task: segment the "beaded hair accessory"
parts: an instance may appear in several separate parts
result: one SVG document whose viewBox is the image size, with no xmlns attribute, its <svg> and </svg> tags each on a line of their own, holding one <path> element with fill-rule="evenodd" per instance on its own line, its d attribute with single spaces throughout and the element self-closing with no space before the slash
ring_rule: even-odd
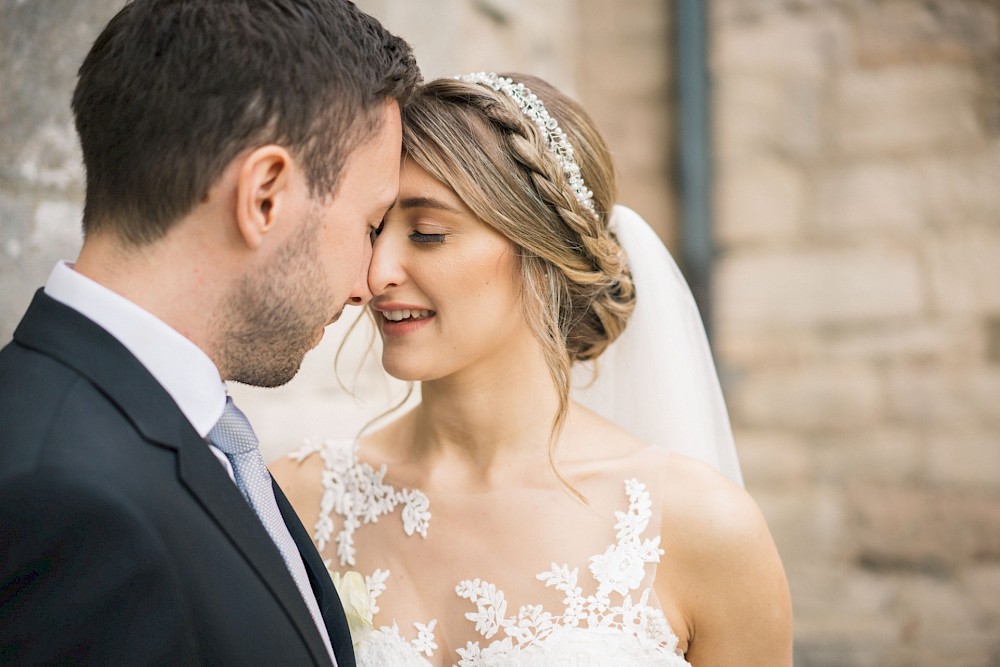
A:
<svg viewBox="0 0 1000 667">
<path fill-rule="evenodd" d="M 481 84 L 504 93 L 514 101 L 522 113 L 536 124 L 542 132 L 548 151 L 557 159 L 579 204 L 595 216 L 597 215 L 593 199 L 593 192 L 586 186 L 579 166 L 574 157 L 574 151 L 565 132 L 560 128 L 557 121 L 548 112 L 542 101 L 531 90 L 521 83 L 515 83 L 511 78 L 498 76 L 494 73 L 479 72 L 461 75 L 455 78 L 468 83 Z"/>
</svg>

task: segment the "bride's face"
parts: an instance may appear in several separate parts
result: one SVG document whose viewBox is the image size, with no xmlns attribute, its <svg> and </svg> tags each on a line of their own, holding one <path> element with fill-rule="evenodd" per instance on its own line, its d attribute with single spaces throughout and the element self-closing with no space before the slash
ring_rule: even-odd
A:
<svg viewBox="0 0 1000 667">
<path fill-rule="evenodd" d="M 368 281 L 374 297 L 371 303 L 383 342 L 382 362 L 388 373 L 400 379 L 418 381 L 436 380 L 475 367 L 487 370 L 506 363 L 516 340 L 522 340 L 527 331 L 514 280 L 515 263 L 512 246 L 506 238 L 477 219 L 450 187 L 439 182 L 411 160 L 406 158 L 401 165 L 399 197 L 384 219 L 384 225 L 374 246 Z"/>
</svg>

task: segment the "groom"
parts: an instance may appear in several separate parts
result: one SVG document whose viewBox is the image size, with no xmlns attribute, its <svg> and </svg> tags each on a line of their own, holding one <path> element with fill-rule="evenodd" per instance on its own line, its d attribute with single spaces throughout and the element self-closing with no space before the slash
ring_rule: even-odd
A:
<svg viewBox="0 0 1000 667">
<path fill-rule="evenodd" d="M 363 305 L 370 297 L 366 281 L 372 232 L 396 197 L 401 139 L 400 107 L 420 77 L 408 46 L 345 0 L 133 0 L 106 26 L 80 68 L 72 104 L 86 168 L 85 241 L 76 264 L 57 264 L 0 356 L 0 664 L 235 664 L 355 665 L 341 603 L 305 530 L 263 467 L 252 430 L 225 394 L 225 379 L 266 387 L 286 383 L 346 304 Z"/>
</svg>

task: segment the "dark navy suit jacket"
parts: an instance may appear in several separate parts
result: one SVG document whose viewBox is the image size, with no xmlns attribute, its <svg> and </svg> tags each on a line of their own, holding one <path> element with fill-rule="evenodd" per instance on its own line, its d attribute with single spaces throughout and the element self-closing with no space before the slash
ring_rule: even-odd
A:
<svg viewBox="0 0 1000 667">
<path fill-rule="evenodd" d="M 39 291 L 11 341 L 0 353 L 0 664 L 77 664 L 330 665 L 329 657 L 311 617 L 279 553 L 251 508 L 169 395 L 128 350 L 97 324 Z M 354 667 L 355 661 L 345 615 L 323 563 L 283 493 L 274 485 L 278 504 L 309 573 L 340 667 Z"/>
</svg>

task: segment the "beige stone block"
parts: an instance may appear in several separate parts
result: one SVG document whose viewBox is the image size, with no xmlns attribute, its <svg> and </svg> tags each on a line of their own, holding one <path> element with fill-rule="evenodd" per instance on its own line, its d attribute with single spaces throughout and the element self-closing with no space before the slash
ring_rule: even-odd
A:
<svg viewBox="0 0 1000 667">
<path fill-rule="evenodd" d="M 779 143 L 780 126 L 777 120 L 781 107 L 781 83 L 769 77 L 740 74 L 732 74 L 718 78 L 713 89 L 713 149 L 719 160 L 726 161 L 745 156 L 749 152 L 766 151 Z"/>
<path fill-rule="evenodd" d="M 950 577 L 946 578 L 927 576 L 909 576 L 903 580 L 895 604 L 903 624 L 898 655 L 905 655 L 911 659 L 919 656 L 920 664 L 985 665 L 990 663 L 976 661 L 988 656 L 983 651 L 984 644 L 994 635 L 980 626 L 978 611 L 959 582 Z"/>
<path fill-rule="evenodd" d="M 777 145 L 780 152 L 794 159 L 809 163 L 814 160 L 823 159 L 829 142 L 826 116 L 828 103 L 826 79 L 796 79 L 783 83 L 781 90 L 781 106 L 774 120 L 778 128 Z"/>
<path fill-rule="evenodd" d="M 847 504 L 845 522 L 853 542 L 852 551 L 859 561 L 876 570 L 937 572 L 976 560 L 995 560 L 1000 558 L 1000 494 L 967 492 L 948 488 L 926 489 L 864 484 L 852 485 L 845 497 Z"/>
<path fill-rule="evenodd" d="M 715 313 L 720 326 L 767 329 L 779 333 L 785 327 L 868 324 L 922 316 L 925 304 L 922 269 L 915 256 L 896 247 L 879 248 L 875 243 L 859 249 L 821 250 L 810 248 L 799 250 L 763 250 L 724 254 L 717 263 Z"/>
<path fill-rule="evenodd" d="M 963 589 L 980 613 L 983 627 L 990 628 L 1000 627 L 1000 562 L 977 562 L 971 564 L 960 573 Z M 995 638 L 994 644 L 1000 652 L 1000 638 Z"/>
<path fill-rule="evenodd" d="M 720 171 L 715 196 L 717 204 L 717 225 L 714 231 L 719 241 L 725 245 L 762 240 L 782 239 L 796 236 L 801 227 L 806 203 L 806 181 L 803 173 L 789 163 L 771 159 L 754 161 L 737 165 L 727 165 Z"/>
<path fill-rule="evenodd" d="M 969 369 L 956 368 L 941 362 L 898 364 L 886 369 L 888 406 L 891 417 L 902 422 L 926 426 L 937 425 L 953 426 L 974 423 L 978 417 L 976 405 L 969 401 Z"/>
<path fill-rule="evenodd" d="M 737 429 L 734 435 L 739 459 L 747 489 L 753 495 L 757 489 L 773 489 L 791 487 L 799 487 L 810 482 L 814 478 L 813 467 L 813 452 L 804 436 L 785 430 Z"/>
<path fill-rule="evenodd" d="M 1000 138 L 982 146 L 982 150 L 966 151 L 953 156 L 944 156 L 915 163 L 922 176 L 920 188 L 927 207 L 928 218 L 936 227 L 945 229 L 978 224 L 995 227 L 1000 221 L 1000 190 L 997 176 L 1000 172 Z"/>
<path fill-rule="evenodd" d="M 923 470 L 925 439 L 919 428 L 908 426 L 895 427 L 880 423 L 872 427 L 848 433 L 815 436 L 812 440 L 817 476 L 826 481 L 838 484 L 857 482 L 868 482 L 886 484 L 903 484 L 912 483 L 919 479 Z"/>
<path fill-rule="evenodd" d="M 989 363 L 995 365 L 1000 363 L 1000 315 L 987 317 L 981 324 L 983 339 L 985 350 L 985 360 Z"/>
<path fill-rule="evenodd" d="M 381 0 L 363 0 L 358 6 L 379 19 L 387 28 L 406 39 L 412 46 L 425 78 L 430 79 L 476 70 L 499 71 L 523 71 L 538 75 L 569 91 L 574 91 L 576 73 L 573 65 L 578 61 L 577 13 L 574 0 L 556 0 L 544 3 L 535 3 L 522 0 L 484 0 L 474 3 L 457 0 L 408 0 L 404 2 Z"/>
<path fill-rule="evenodd" d="M 989 365 L 981 364 L 976 364 L 968 370 L 966 399 L 973 405 L 981 424 L 993 427 L 1000 426 L 1000 405 L 997 400 L 1000 395 L 1000 366 L 994 363 Z M 997 431 L 998 441 L 1000 441 L 1000 431 Z"/>
<path fill-rule="evenodd" d="M 821 356 L 824 344 L 822 333 L 808 329 L 793 329 L 786 326 L 766 327 L 746 327 L 715 316 L 716 325 L 713 329 L 713 346 L 717 362 L 732 367 L 791 365 L 811 361 Z"/>
<path fill-rule="evenodd" d="M 927 237 L 922 251 L 926 258 L 926 271 L 932 307 L 935 312 L 945 315 L 989 315 L 1000 311 L 1000 226 L 995 225 L 990 227 L 977 225 L 941 230 Z"/>
<path fill-rule="evenodd" d="M 825 432 L 840 432 L 869 428 L 879 420 L 884 411 L 884 403 L 880 378 L 875 370 L 865 364 L 804 364 L 793 368 L 754 368 L 746 371 L 730 393 L 730 410 L 735 424 L 741 427 L 772 428 Z"/>
<path fill-rule="evenodd" d="M 814 618 L 822 614 L 827 613 L 840 617 L 853 615 L 848 612 L 871 618 L 877 615 L 884 615 L 897 595 L 898 582 L 891 578 L 858 569 L 853 563 L 838 560 L 824 563 L 799 563 L 788 567 L 790 582 L 794 582 L 800 595 L 793 600 L 797 609 Z"/>
<path fill-rule="evenodd" d="M 389 30 L 405 39 L 412 47 L 418 63 L 426 80 L 460 73 L 467 64 L 462 62 L 463 42 L 467 37 L 459 28 L 462 16 L 461 0 L 413 0 L 403 3 L 386 0 L 360 0 L 357 4 L 361 10 L 374 16 Z"/>
<path fill-rule="evenodd" d="M 616 41 L 621 33 L 619 23 L 623 13 L 619 5 L 603 0 L 578 0 L 577 5 L 581 17 L 580 24 L 584 40 L 592 44 L 592 50 L 605 48 L 608 44 Z"/>
<path fill-rule="evenodd" d="M 816 220 L 819 230 L 827 235 L 866 236 L 885 232 L 909 234 L 918 231 L 924 226 L 926 218 L 920 175 L 906 163 L 892 162 L 869 162 L 836 169 L 822 176 L 819 181 L 816 208 Z"/>
<path fill-rule="evenodd" d="M 628 39 L 653 39 L 660 38 L 669 32 L 674 18 L 671 5 L 658 0 L 629 0 L 628 6 L 604 0 L 606 4 L 613 7 L 617 16 L 618 27 L 621 35 Z"/>
<path fill-rule="evenodd" d="M 914 2 L 906 0 L 866 4 L 858 13 L 856 46 L 859 60 L 866 65 L 882 66 L 887 64 L 925 62 L 967 63 L 995 58 L 1000 47 L 1000 12 L 988 3 L 947 0 L 938 0 L 934 2 Z"/>
<path fill-rule="evenodd" d="M 821 347 L 817 354 L 827 360 L 865 360 L 876 362 L 908 360 L 918 362 L 927 362 L 939 359 L 962 361 L 981 359 L 981 331 L 969 321 L 955 320 L 908 320 L 890 321 L 871 326 L 862 326 L 825 332 L 818 343 Z"/>
<path fill-rule="evenodd" d="M 713 46 L 710 58 L 713 71 L 721 76 L 737 73 L 751 73 L 790 77 L 822 77 L 834 65 L 843 61 L 846 56 L 848 27 L 835 12 L 815 12 L 796 14 L 785 12 L 776 12 L 757 21 L 716 23 L 712 34 Z"/>
<path fill-rule="evenodd" d="M 734 159 L 746 159 L 748 153 L 762 153 L 798 160 L 807 161 L 821 156 L 827 142 L 825 122 L 827 94 L 823 79 L 801 78 L 788 79 L 764 75 L 738 73 L 719 77 L 713 89 L 713 149 L 718 159 L 724 163 Z"/>
<path fill-rule="evenodd" d="M 677 217 L 676 204 L 671 192 L 663 188 L 663 179 L 647 174 L 631 179 L 624 179 L 620 186 L 620 201 L 641 214 L 669 248 L 677 248 Z"/>
<path fill-rule="evenodd" d="M 795 632 L 795 660 L 797 665 L 814 665 L 820 667 L 886 667 L 885 658 L 897 644 L 903 623 L 893 611 L 893 604 L 898 595 L 900 584 L 898 579 L 864 571 L 849 563 L 824 561 L 813 561 L 806 563 L 786 563 L 793 604 Z"/>
<path fill-rule="evenodd" d="M 858 361 L 877 362 L 899 361 L 928 362 L 943 358 L 955 363 L 981 363 L 984 353 L 984 332 L 978 322 L 961 319 L 942 320 L 904 320 L 817 329 L 802 329 L 779 326 L 767 328 L 748 328 L 720 324 L 714 328 L 713 346 L 718 360 L 739 367 L 750 365 L 786 365 L 804 362 Z"/>
<path fill-rule="evenodd" d="M 785 0 L 714 0 L 709 4 L 710 14 L 710 20 L 713 27 L 717 28 L 721 25 L 746 23 L 758 21 L 771 14 L 786 11 L 786 5 Z"/>
<path fill-rule="evenodd" d="M 457 33 L 461 36 L 459 62 L 464 64 L 459 71 L 479 70 L 528 72 L 546 79 L 572 96 L 576 95 L 576 67 L 579 45 L 576 35 L 578 15 L 572 0 L 558 0 L 546 3 L 533 3 L 522 0 L 486 0 L 476 3 L 462 3 Z M 438 29 L 432 29 L 424 33 L 431 39 L 438 33 Z M 455 62 L 446 75 L 454 74 Z"/>
<path fill-rule="evenodd" d="M 750 365 L 785 365 L 803 362 L 858 361 L 878 362 L 907 360 L 924 361 L 940 358 L 959 359 L 981 359 L 982 331 L 970 322 L 902 320 L 866 325 L 818 329 L 791 329 L 787 327 L 753 328 L 719 325 L 714 330 L 714 348 L 719 359 L 738 367 Z"/>
<path fill-rule="evenodd" d="M 670 22 L 670 8 L 661 1 L 638 0 L 626 10 L 615 8 L 614 33 L 608 34 L 603 43 L 585 42 L 585 49 L 601 49 L 601 59 L 608 77 L 600 83 L 607 90 L 649 92 L 651 88 L 662 85 L 674 75 L 671 65 L 674 55 Z"/>
<path fill-rule="evenodd" d="M 652 96 L 665 96 L 667 91 L 666 87 L 672 77 L 670 49 L 665 34 L 661 34 L 658 39 L 647 42 L 634 42 L 620 37 L 609 50 L 603 53 L 599 61 L 593 63 L 594 67 L 593 75 L 600 77 L 599 87 L 603 94 L 609 95 L 620 112 L 628 108 L 626 101 L 622 96 L 634 96 L 644 100 Z"/>
<path fill-rule="evenodd" d="M 907 642 L 897 642 L 890 652 L 878 663 L 879 667 L 935 667 L 939 665 L 947 665 L 951 667 L 995 667 L 997 663 L 995 650 L 990 645 L 996 643 L 991 635 L 986 635 L 977 642 L 970 644 L 966 633 L 962 633 L 960 643 L 952 643 L 949 637 L 935 643 L 925 636 L 915 640 L 908 639 L 914 634 L 927 631 L 920 623 L 909 622 L 904 626 Z"/>
<path fill-rule="evenodd" d="M 929 437 L 925 467 L 926 478 L 936 484 L 943 484 L 963 488 L 985 488 L 1000 493 L 1000 428 L 994 427 L 990 429 L 966 425 L 944 430 L 936 428 Z M 994 393 L 994 400 L 1000 395 Z"/>
<path fill-rule="evenodd" d="M 866 70 L 848 70 L 835 82 L 833 120 L 836 144 L 840 151 L 849 155 L 873 155 L 877 154 L 910 155 L 946 148 L 968 148 L 982 145 L 984 139 L 976 113 L 977 98 L 981 83 L 975 73 L 967 68 L 936 65 L 912 65 Z"/>
<path fill-rule="evenodd" d="M 665 179 L 667 168 L 670 161 L 670 150 L 672 143 L 670 132 L 670 118 L 660 113 L 656 106 L 636 104 L 633 108 L 622 111 L 623 125 L 615 136 L 614 161 L 627 164 L 630 169 L 643 170 L 654 170 L 658 172 L 662 183 Z"/>
</svg>

